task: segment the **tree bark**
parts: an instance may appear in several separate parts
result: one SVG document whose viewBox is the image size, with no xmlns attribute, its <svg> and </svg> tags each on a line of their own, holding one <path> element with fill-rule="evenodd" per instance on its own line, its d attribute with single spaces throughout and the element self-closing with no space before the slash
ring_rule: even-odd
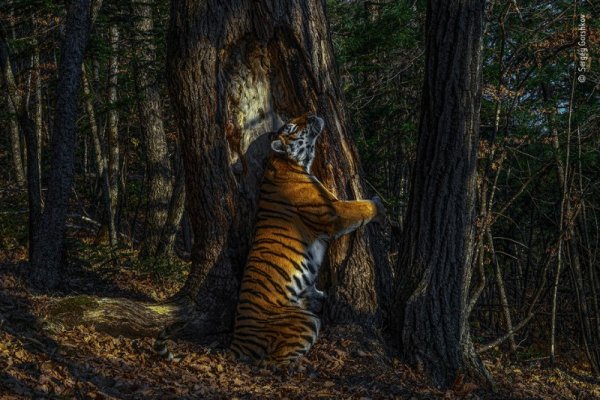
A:
<svg viewBox="0 0 600 400">
<path fill-rule="evenodd" d="M 65 36 L 62 47 L 57 90 L 54 124 L 51 140 L 52 148 L 51 166 L 49 175 L 46 205 L 42 214 L 39 229 L 34 233 L 33 250 L 30 259 L 33 283 L 39 287 L 52 288 L 59 283 L 64 242 L 65 222 L 74 170 L 74 156 L 76 132 L 77 100 L 81 76 L 81 68 L 90 30 L 90 0 L 74 0 L 68 11 Z"/>
<path fill-rule="evenodd" d="M 40 185 L 41 187 L 42 165 L 42 149 L 43 127 L 42 91 L 41 84 L 40 56 L 39 47 L 36 39 L 34 46 L 35 46 L 34 53 L 32 57 L 32 69 L 34 93 L 33 104 L 33 117 L 35 129 L 36 149 L 37 154 L 36 157 L 37 162 L 34 164 L 37 169 L 37 173 L 40 178 Z M 33 23 L 35 27 L 35 22 L 33 22 Z"/>
<path fill-rule="evenodd" d="M 239 281 L 252 236 L 258 191 L 263 171 L 263 162 L 269 151 L 269 132 L 274 131 L 288 118 L 312 111 L 326 119 L 326 129 L 319 140 L 314 174 L 341 199 L 365 198 L 355 148 L 347 132 L 343 104 L 324 8 L 324 0 L 278 2 L 274 0 L 221 2 L 214 0 L 173 0 L 168 40 L 168 81 L 181 135 L 186 177 L 187 202 L 194 233 L 191 273 L 181 293 L 194 299 L 204 320 L 218 320 L 217 328 L 231 328 Z M 370 236 L 364 229 L 333 242 L 329 250 L 328 265 L 321 273 L 329 295 L 327 314 L 334 322 L 358 322 L 371 325 L 381 320 L 380 299 L 388 294 L 377 290 L 382 282 L 389 282 L 390 275 L 386 265 L 374 265 Z M 200 322 L 194 327 L 199 333 L 211 327 Z"/>
<path fill-rule="evenodd" d="M 4 99 L 7 110 L 11 115 L 8 119 L 8 129 L 10 137 L 11 147 L 13 166 L 15 174 L 15 178 L 16 182 L 19 187 L 24 187 L 26 182 L 24 166 L 21 154 L 21 140 L 17 118 L 17 113 L 11 100 L 7 93 Z"/>
<path fill-rule="evenodd" d="M 111 185 L 109 175 L 108 160 L 103 149 L 94 106 L 89 82 L 85 68 L 82 68 L 82 86 L 83 90 L 85 107 L 88 117 L 90 127 L 91 137 L 94 148 L 97 177 L 100 183 L 102 190 L 102 200 L 104 208 L 104 223 L 108 225 L 109 239 L 111 246 L 115 246 L 117 242 L 116 234 L 117 232 L 115 220 L 115 213 L 111 199 Z M 99 229 L 101 235 L 107 225 L 101 225 Z"/>
<path fill-rule="evenodd" d="M 481 91 L 481 44 L 483 28 L 484 0 L 448 1 L 430 0 L 428 4 L 426 36 L 426 65 L 417 153 L 397 275 L 396 314 L 397 337 L 405 357 L 411 364 L 423 366 L 438 386 L 449 387 L 462 373 L 483 382 L 491 379 L 474 350 L 469 329 L 467 308 L 474 245 L 475 185 Z"/>
<path fill-rule="evenodd" d="M 165 304 L 159 304 L 120 298 L 101 298 L 84 295 L 80 295 L 49 300 L 45 307 L 49 322 L 56 322 L 64 326 L 93 325 L 98 330 L 117 337 L 121 335 L 133 338 L 156 336 L 165 324 L 174 322 L 177 311 L 176 306 Z"/>
<path fill-rule="evenodd" d="M 18 186 L 25 187 L 26 179 L 26 148 L 21 146 L 21 141 L 26 139 L 19 134 L 22 133 L 19 124 L 19 112 L 23 110 L 18 109 L 15 101 L 19 102 L 20 97 L 16 90 L 17 88 L 10 61 L 8 47 L 4 38 L 0 32 L 0 65 L 2 72 L 0 79 L 0 83 L 4 82 L 6 89 L 5 103 L 8 111 L 11 115 L 8 119 L 12 153 L 13 163 L 15 170 L 15 176 Z M 16 38 L 14 23 L 12 23 L 13 10 L 9 7 L 9 14 L 10 16 L 9 23 L 12 39 Z M 27 146 L 24 142 L 22 146 Z"/>
<path fill-rule="evenodd" d="M 133 10 L 136 48 L 135 65 L 136 84 L 138 93 L 137 108 L 147 156 L 148 186 L 148 213 L 146 223 L 145 235 L 143 239 L 141 251 L 142 256 L 155 256 L 159 255 L 157 251 L 161 245 L 161 237 L 168 218 L 171 196 L 173 190 L 171 165 L 170 165 L 168 144 L 162 120 L 161 98 L 156 80 L 156 50 L 153 41 L 154 29 L 152 11 L 153 2 L 133 0 Z"/>
<path fill-rule="evenodd" d="M 177 142 L 174 162 L 175 166 L 174 170 L 175 178 L 169 209 L 164 227 L 162 231 L 161 238 L 157 250 L 157 254 L 167 256 L 173 256 L 176 234 L 181 223 L 185 207 L 185 174 L 181 152 L 181 146 Z"/>
<path fill-rule="evenodd" d="M 0 34 L 0 68 L 2 71 L 2 77 L 7 88 L 8 97 L 16 112 L 19 128 L 21 132 L 21 136 L 25 138 L 26 145 L 27 171 L 27 179 L 29 214 L 28 226 L 29 228 L 29 257 L 33 254 L 35 243 L 34 237 L 39 227 L 42 208 L 41 181 L 41 177 L 38 166 L 41 162 L 38 158 L 37 140 L 35 128 L 35 124 L 28 111 L 24 97 L 18 88 L 12 68 L 9 53 L 8 46 L 4 37 Z"/>
<path fill-rule="evenodd" d="M 119 118 L 117 106 L 117 96 L 118 74 L 119 65 L 118 61 L 119 31 L 116 25 L 109 26 L 109 44 L 111 52 L 109 60 L 108 94 L 107 99 L 108 108 L 107 125 L 108 163 L 108 175 L 110 190 L 109 189 L 110 206 L 107 213 L 109 232 L 109 241 L 111 246 L 117 245 L 117 228 L 116 224 L 119 194 L 120 162 L 120 150 L 118 130 L 118 124 Z"/>
<path fill-rule="evenodd" d="M 485 229 L 485 233 L 488 243 L 494 267 L 494 271 L 496 282 L 498 289 L 498 294 L 506 327 L 506 330 L 509 334 L 509 341 L 510 351 L 512 352 L 516 351 L 517 347 L 514 336 L 511 332 L 513 332 L 513 326 L 509 303 L 507 298 L 501 267 L 497 255 L 495 251 L 493 238 L 489 225 Z"/>
</svg>

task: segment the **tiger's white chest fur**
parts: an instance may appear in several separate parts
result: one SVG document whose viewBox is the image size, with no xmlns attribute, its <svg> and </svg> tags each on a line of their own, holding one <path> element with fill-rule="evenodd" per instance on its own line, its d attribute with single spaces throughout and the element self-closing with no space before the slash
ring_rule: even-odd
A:
<svg viewBox="0 0 600 400">
<path fill-rule="evenodd" d="M 309 257 L 313 256 L 312 257 L 312 261 L 317 269 L 320 267 L 324 258 L 327 248 L 327 243 L 322 239 L 316 239 L 310 246 L 308 250 Z"/>
<path fill-rule="evenodd" d="M 321 298 L 325 297 L 322 291 L 317 290 L 315 286 L 315 282 L 318 275 L 319 269 L 324 259 L 328 245 L 326 241 L 321 239 L 318 239 L 311 243 L 305 251 L 305 256 L 300 264 L 300 268 L 293 274 L 293 278 L 291 283 L 296 295 L 296 301 L 300 301 L 301 298 L 310 297 L 317 297 Z"/>
<path fill-rule="evenodd" d="M 312 283 L 312 287 L 315 293 L 319 296 L 324 296 L 323 292 L 317 289 L 314 284 L 320 267 L 324 259 L 328 246 L 327 242 L 321 239 L 316 239 L 308 249 L 309 258 L 308 262 L 311 262 L 314 267 L 315 272 L 310 278 Z M 310 258 L 311 255 L 312 261 Z"/>
</svg>

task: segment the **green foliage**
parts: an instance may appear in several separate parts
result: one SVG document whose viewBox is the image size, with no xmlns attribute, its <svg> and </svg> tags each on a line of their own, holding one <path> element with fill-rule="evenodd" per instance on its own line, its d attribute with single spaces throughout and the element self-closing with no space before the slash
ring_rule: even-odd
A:
<svg viewBox="0 0 600 400">
<path fill-rule="evenodd" d="M 398 185 L 398 181 L 406 181 L 411 173 L 406 161 L 414 158 L 423 66 L 422 31 L 424 20 L 424 10 L 421 2 L 396 1 L 374 3 L 333 0 L 328 2 L 336 55 L 340 68 L 343 87 L 346 96 L 353 133 L 358 146 L 367 180 L 376 191 L 384 196 L 389 211 L 392 215 L 401 213 L 400 205 L 407 202 L 406 185 Z"/>
</svg>

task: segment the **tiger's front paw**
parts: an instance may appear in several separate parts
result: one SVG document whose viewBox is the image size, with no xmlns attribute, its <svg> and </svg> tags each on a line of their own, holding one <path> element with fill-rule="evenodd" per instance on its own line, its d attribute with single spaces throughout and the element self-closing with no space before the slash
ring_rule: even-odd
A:
<svg viewBox="0 0 600 400">
<path fill-rule="evenodd" d="M 377 214 L 373 220 L 375 222 L 380 223 L 380 224 L 384 222 L 386 216 L 386 212 L 385 207 L 382 202 L 380 197 L 379 196 L 375 196 L 371 199 L 375 204 L 377 208 Z"/>
<path fill-rule="evenodd" d="M 327 299 L 328 295 L 322 291 L 317 289 L 316 290 L 316 286 L 313 286 L 314 288 L 312 292 L 312 296 L 310 296 L 319 300 L 323 300 Z"/>
</svg>

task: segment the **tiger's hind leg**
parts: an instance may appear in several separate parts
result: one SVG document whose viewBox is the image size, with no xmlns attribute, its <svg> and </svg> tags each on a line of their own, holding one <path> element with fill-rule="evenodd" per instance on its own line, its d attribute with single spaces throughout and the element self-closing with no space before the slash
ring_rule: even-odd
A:
<svg viewBox="0 0 600 400">
<path fill-rule="evenodd" d="M 238 315 L 232 341 L 229 349 L 235 356 L 238 359 L 245 362 L 260 362 L 266 358 L 270 346 L 269 342 L 272 335 L 269 335 L 270 329 L 268 326 L 267 317 L 260 316 L 244 317 L 243 319 Z"/>
<path fill-rule="evenodd" d="M 272 318 L 269 323 L 271 329 L 274 334 L 268 354 L 268 361 L 281 366 L 288 366 L 299 358 L 307 353 L 316 341 L 320 328 L 321 322 L 318 316 L 308 310 L 296 309 Z"/>
</svg>

